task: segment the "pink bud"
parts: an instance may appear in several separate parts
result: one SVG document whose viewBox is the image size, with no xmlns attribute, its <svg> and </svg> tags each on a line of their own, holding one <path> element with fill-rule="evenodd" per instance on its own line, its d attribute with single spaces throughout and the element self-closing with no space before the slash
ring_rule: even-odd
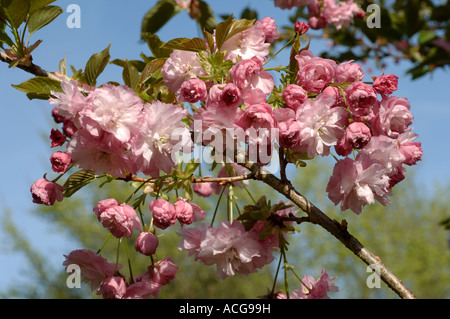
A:
<svg viewBox="0 0 450 319">
<path fill-rule="evenodd" d="M 66 139 L 66 137 L 58 130 L 53 129 L 52 128 L 50 137 L 51 141 L 51 145 L 52 149 L 54 147 L 61 146 L 65 143 Z"/>
<path fill-rule="evenodd" d="M 344 136 L 344 137 L 348 142 L 351 147 L 355 149 L 360 149 L 362 148 L 369 142 L 371 138 L 371 134 L 370 129 L 367 125 L 361 122 L 354 122 L 349 125 L 345 131 Z"/>
<path fill-rule="evenodd" d="M 150 232 L 142 232 L 137 238 L 135 243 L 135 247 L 136 251 L 143 254 L 144 255 L 149 256 L 155 253 L 159 243 L 159 240 L 157 236 Z"/>
<path fill-rule="evenodd" d="M 304 34 L 309 30 L 310 26 L 306 23 L 298 21 L 295 24 L 294 28 L 295 32 L 299 33 L 299 35 L 303 35 Z"/>
<path fill-rule="evenodd" d="M 52 170 L 57 173 L 62 174 L 66 172 L 69 167 L 71 163 L 71 159 L 69 155 L 67 153 L 58 151 L 54 152 L 50 158 L 50 161 L 52 165 Z"/>
<path fill-rule="evenodd" d="M 174 205 L 163 199 L 157 199 L 150 202 L 149 207 L 152 212 L 153 219 L 153 223 L 157 228 L 165 229 L 172 226 L 176 223 L 177 217 L 176 211 Z"/>
<path fill-rule="evenodd" d="M 33 203 L 42 204 L 49 206 L 52 206 L 57 201 L 61 202 L 63 199 L 63 195 L 64 187 L 56 183 L 49 181 L 44 178 L 40 178 L 31 186 L 30 190 L 32 194 L 33 199 Z"/>
<path fill-rule="evenodd" d="M 398 86 L 398 77 L 392 74 L 386 74 L 388 75 L 383 75 L 379 76 L 374 80 L 373 85 L 374 89 L 379 93 L 385 94 L 389 95 L 396 91 Z"/>
<path fill-rule="evenodd" d="M 179 200 L 175 203 L 175 207 L 178 221 L 179 221 L 182 226 L 186 224 L 189 225 L 193 222 L 193 209 L 192 207 L 187 201 L 183 200 Z"/>
</svg>

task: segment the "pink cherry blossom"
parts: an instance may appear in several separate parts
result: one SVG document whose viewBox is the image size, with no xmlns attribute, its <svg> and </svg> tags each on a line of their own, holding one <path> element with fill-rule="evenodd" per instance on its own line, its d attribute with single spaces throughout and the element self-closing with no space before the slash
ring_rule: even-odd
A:
<svg viewBox="0 0 450 319">
<path fill-rule="evenodd" d="M 152 297 L 159 297 L 159 292 L 162 287 L 159 283 L 154 282 L 150 281 L 136 281 L 136 282 L 128 286 L 125 294 L 122 299 L 148 299 Z"/>
<path fill-rule="evenodd" d="M 50 181 L 45 178 L 41 178 L 34 182 L 30 189 L 31 195 L 32 193 L 33 203 L 46 205 L 47 206 L 52 206 L 56 201 L 61 202 L 63 199 L 63 195 L 64 187 L 54 182 Z"/>
<path fill-rule="evenodd" d="M 300 108 L 296 111 L 296 119 L 299 123 L 301 127 L 300 137 L 301 141 L 296 150 L 303 152 L 307 152 L 309 157 L 313 157 L 317 155 L 325 156 L 329 154 L 330 147 L 337 144 L 339 140 L 343 137 L 344 129 L 348 120 L 348 116 L 346 111 L 339 107 L 331 108 L 335 100 L 323 95 L 321 95 L 313 101 L 309 100 Z"/>
<path fill-rule="evenodd" d="M 377 96 L 375 90 L 370 86 L 359 81 L 353 83 L 346 89 L 345 93 L 347 102 L 350 110 L 352 114 L 356 120 L 365 119 L 365 118 L 370 119 L 373 114 L 373 108 L 378 104 Z"/>
<path fill-rule="evenodd" d="M 327 86 L 322 92 L 322 94 L 330 97 L 333 98 L 334 102 L 331 107 L 344 106 L 345 106 L 345 100 L 343 94 L 340 89 L 334 86 Z"/>
<path fill-rule="evenodd" d="M 323 269 L 321 275 L 317 281 L 311 276 L 305 275 L 302 279 L 302 290 L 294 290 L 291 294 L 289 299 L 330 299 L 328 295 L 329 292 L 336 292 L 340 289 L 334 284 L 335 277 L 331 278 L 330 277 L 326 269 Z"/>
<path fill-rule="evenodd" d="M 408 128 L 404 133 L 400 134 L 396 140 L 399 146 L 399 149 L 405 158 L 403 163 L 410 166 L 415 164 L 422 159 L 423 154 L 423 150 L 421 146 L 421 142 L 413 142 L 419 136 L 415 133 L 413 133 L 411 128 Z"/>
<path fill-rule="evenodd" d="M 173 258 L 167 257 L 155 263 L 150 269 L 150 271 L 153 282 L 157 283 L 161 285 L 166 285 L 174 280 L 179 267 L 173 263 Z"/>
<path fill-rule="evenodd" d="M 102 135 L 102 131 L 110 133 L 119 141 L 123 143 L 128 142 L 133 135 L 138 133 L 139 127 L 139 123 L 142 121 L 141 116 L 141 112 L 144 105 L 143 101 L 137 96 L 131 88 L 124 86 L 118 86 L 107 84 L 99 88 L 97 88 L 89 94 L 91 103 L 87 104 L 79 113 L 80 120 L 80 125 L 92 135 L 98 137 Z"/>
<path fill-rule="evenodd" d="M 233 83 L 229 83 L 225 84 L 218 84 L 214 85 L 210 88 L 206 102 L 206 107 L 237 107 L 241 103 L 242 99 L 242 94 L 239 88 Z"/>
<path fill-rule="evenodd" d="M 260 89 L 266 96 L 271 93 L 274 87 L 274 81 L 272 76 L 268 72 L 263 70 L 263 66 L 261 61 L 257 57 L 253 57 L 248 59 L 243 59 L 234 65 L 231 69 L 230 73 L 234 84 L 243 91 L 243 94 L 248 90 Z"/>
<path fill-rule="evenodd" d="M 205 71 L 197 60 L 198 54 L 194 52 L 185 51 L 179 50 L 173 50 L 169 57 L 166 61 L 161 71 L 163 75 L 163 79 L 165 84 L 173 94 L 177 92 L 185 81 L 207 75 Z"/>
<path fill-rule="evenodd" d="M 186 116 L 187 111 L 180 108 L 175 105 L 163 103 L 159 101 L 155 101 L 151 104 L 145 106 L 143 113 L 143 120 L 140 124 L 141 131 L 131 143 L 131 156 L 138 167 L 138 171 L 150 176 L 159 177 L 160 170 L 166 173 L 170 173 L 172 168 L 176 167 L 176 160 L 175 156 L 177 151 L 181 151 L 188 154 L 191 152 L 192 144 L 190 133 L 181 120 Z"/>
<path fill-rule="evenodd" d="M 386 206 L 390 201 L 386 197 L 391 195 L 389 187 L 389 178 L 383 165 L 363 153 L 359 153 L 355 161 L 348 157 L 337 162 L 333 170 L 333 173 L 328 183 L 326 190 L 331 201 L 336 205 L 341 203 L 340 207 L 342 211 L 349 209 L 359 215 L 362 211 L 362 207 L 374 203 L 376 200 Z"/>
<path fill-rule="evenodd" d="M 50 158 L 50 161 L 52 165 L 52 169 L 54 172 L 62 174 L 65 173 L 70 166 L 71 164 L 71 159 L 69 155 L 67 153 L 58 151 L 52 154 Z"/>
<path fill-rule="evenodd" d="M 208 197 L 212 194 L 213 190 L 211 184 L 213 183 L 204 182 L 206 183 L 195 183 L 193 187 L 194 192 L 199 195 L 203 197 Z"/>
<path fill-rule="evenodd" d="M 99 137 L 92 136 L 88 131 L 80 128 L 74 135 L 68 144 L 65 152 L 71 157 L 73 163 L 86 170 L 93 170 L 96 174 L 100 175 L 104 173 L 119 177 L 124 177 L 129 173 L 136 173 L 137 169 L 136 165 L 132 160 L 126 151 L 123 144 L 119 141 L 110 133 L 105 132 Z"/>
<path fill-rule="evenodd" d="M 364 78 L 365 74 L 362 69 L 360 64 L 356 63 L 354 63 L 352 59 L 351 61 L 344 62 L 339 64 L 337 64 L 335 71 L 335 79 L 337 83 L 353 82 L 360 81 Z"/>
<path fill-rule="evenodd" d="M 176 213 L 176 217 L 182 226 L 185 225 L 189 225 L 193 223 L 191 222 L 196 222 L 205 219 L 206 214 L 197 204 L 187 202 L 187 200 L 180 198 L 175 204 Z"/>
<path fill-rule="evenodd" d="M 227 51 L 225 58 L 235 63 L 238 61 L 238 58 L 245 60 L 248 59 L 256 59 L 260 61 L 265 61 L 269 53 L 269 49 L 270 43 L 265 42 L 266 36 L 262 28 L 256 25 L 248 29 L 233 36 L 222 44 L 222 51 Z"/>
<path fill-rule="evenodd" d="M 378 105 L 376 113 L 377 115 L 373 121 L 372 126 L 372 131 L 374 135 L 385 135 L 393 138 L 397 138 L 402 133 L 412 124 L 414 118 L 410 110 L 410 102 L 405 98 L 398 98 L 394 96 L 386 97 L 388 96 L 383 96 L 382 101 Z"/>
<path fill-rule="evenodd" d="M 284 90 L 282 94 L 283 99 L 286 104 L 286 106 L 295 110 L 296 109 L 308 99 L 308 96 L 306 91 L 301 87 L 295 84 L 289 84 Z"/>
<path fill-rule="evenodd" d="M 388 75 L 383 75 L 376 77 L 376 78 L 373 82 L 373 86 L 376 91 L 381 94 L 385 94 L 389 95 L 396 91 L 398 86 L 398 78 L 396 75 L 392 74 L 386 74 Z"/>
<path fill-rule="evenodd" d="M 256 27 L 261 29 L 265 36 L 265 41 L 272 43 L 281 36 L 279 34 L 277 31 L 277 27 L 275 24 L 275 20 L 271 17 L 265 17 L 260 20 L 256 21 L 254 25 Z"/>
<path fill-rule="evenodd" d="M 64 93 L 56 92 L 52 92 L 52 95 L 56 98 L 50 98 L 49 101 L 50 104 L 57 104 L 58 115 L 67 118 L 77 121 L 79 112 L 85 108 L 86 104 L 88 104 L 88 98 L 83 95 L 80 91 L 78 81 L 72 80 L 68 82 L 61 82 L 61 87 Z"/>
<path fill-rule="evenodd" d="M 297 146 L 301 141 L 301 126 L 299 122 L 294 119 L 289 119 L 278 123 L 279 134 L 279 138 L 280 146 L 288 148 L 293 148 Z"/>
<path fill-rule="evenodd" d="M 352 23 L 355 16 L 359 17 L 363 12 L 361 8 L 357 4 L 352 1 L 354 0 L 340 1 L 336 2 L 335 0 L 323 0 L 323 10 L 322 12 L 323 16 L 327 22 L 327 24 L 332 24 L 339 30 L 344 27 L 344 28 L 348 28 L 351 23 Z"/>
<path fill-rule="evenodd" d="M 297 21 L 294 26 L 294 30 L 301 35 L 305 34 L 308 31 L 310 27 L 308 24 L 303 22 Z"/>
<path fill-rule="evenodd" d="M 336 64 L 333 60 L 320 58 L 321 57 L 312 57 L 306 52 L 301 51 L 303 53 L 295 57 L 298 62 L 299 68 L 297 75 L 297 85 L 301 86 L 307 91 L 311 93 L 318 93 L 322 91 L 334 78 Z"/>
<path fill-rule="evenodd" d="M 205 82 L 199 79 L 191 79 L 184 82 L 183 83 L 180 88 L 176 93 L 177 99 L 178 101 L 183 102 L 195 103 L 199 101 L 204 101 L 207 97 L 207 88 Z"/>
<path fill-rule="evenodd" d="M 274 0 L 274 5 L 282 9 L 290 9 L 294 7 L 298 7 L 306 4 L 310 1 L 308 0 Z"/>
<path fill-rule="evenodd" d="M 153 220 L 153 224 L 158 228 L 165 229 L 175 224 L 177 220 L 177 215 L 176 210 L 174 205 L 162 198 L 151 201 L 149 205 L 150 210 L 152 213 Z"/>
<path fill-rule="evenodd" d="M 349 145 L 354 149 L 360 149 L 364 147 L 370 140 L 372 136 L 369 127 L 365 124 L 361 122 L 352 122 L 347 128 L 344 133 L 344 138 Z"/>
<path fill-rule="evenodd" d="M 135 250 L 144 255 L 149 256 L 155 253 L 159 243 L 159 241 L 158 237 L 151 232 L 141 232 L 137 238 L 135 244 Z"/>
<path fill-rule="evenodd" d="M 186 230 L 182 233 L 185 239 L 179 245 L 179 249 L 186 250 L 191 254 L 195 254 L 195 258 L 207 265 L 216 265 L 218 279 L 224 279 L 237 273 L 247 275 L 256 271 L 266 263 L 271 262 L 274 258 L 268 258 L 267 253 L 263 246 L 254 232 L 246 232 L 244 227 L 240 222 L 235 221 L 231 224 L 227 221 L 222 221 L 217 228 L 209 227 L 202 227 L 195 230 Z"/>
<path fill-rule="evenodd" d="M 123 278 L 118 276 L 110 276 L 102 281 L 99 288 L 96 293 L 97 295 L 101 295 L 104 299 L 122 299 L 125 294 L 127 289 L 126 284 Z"/>
<path fill-rule="evenodd" d="M 114 271 L 116 268 L 118 272 L 122 268 L 121 264 L 110 263 L 103 257 L 97 254 L 90 250 L 86 249 L 80 249 L 72 251 L 69 255 L 64 255 L 65 259 L 63 263 L 63 266 L 76 265 L 80 267 L 82 277 L 83 281 L 91 284 L 91 291 L 95 290 L 101 283 L 105 279 L 114 275 Z"/>
<path fill-rule="evenodd" d="M 141 223 L 133 207 L 126 204 L 120 204 L 113 198 L 102 200 L 92 209 L 93 210 L 101 224 L 106 228 L 117 238 L 131 238 L 134 229 L 141 231 Z"/>
</svg>

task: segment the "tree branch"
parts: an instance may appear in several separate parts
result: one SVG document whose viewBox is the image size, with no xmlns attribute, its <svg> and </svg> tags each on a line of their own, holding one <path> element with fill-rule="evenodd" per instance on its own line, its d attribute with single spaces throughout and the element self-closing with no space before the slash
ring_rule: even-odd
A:
<svg viewBox="0 0 450 319">
<path fill-rule="evenodd" d="M 64 80 L 53 73 L 47 71 L 36 65 L 32 63 L 28 65 L 22 64 L 24 63 L 19 63 L 16 67 L 36 76 L 45 77 L 61 82 Z M 0 51 L 0 60 L 4 62 L 9 64 L 13 62 L 15 61 L 5 53 L 6 52 Z"/>
<path fill-rule="evenodd" d="M 240 164 L 248 169 L 252 172 L 254 179 L 259 180 L 270 186 L 295 204 L 307 214 L 310 222 L 321 226 L 334 236 L 358 257 L 368 265 L 372 265 L 376 269 L 380 270 L 380 278 L 400 297 L 406 299 L 416 299 L 415 295 L 383 264 L 380 258 L 372 253 L 366 248 L 353 236 L 347 230 L 346 223 L 340 223 L 330 218 L 318 208 L 315 206 L 302 195 L 289 183 L 284 183 L 278 178 L 272 174 L 266 172 L 255 164 L 246 162 Z"/>
</svg>

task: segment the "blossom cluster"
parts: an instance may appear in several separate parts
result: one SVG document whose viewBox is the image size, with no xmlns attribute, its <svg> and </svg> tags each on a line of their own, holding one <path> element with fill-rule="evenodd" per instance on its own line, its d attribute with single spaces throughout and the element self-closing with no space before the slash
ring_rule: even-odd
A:
<svg viewBox="0 0 450 319">
<path fill-rule="evenodd" d="M 337 160 L 326 190 L 331 201 L 344 211 L 348 209 L 359 214 L 364 206 L 377 201 L 384 205 L 388 204 L 392 188 L 405 177 L 405 166 L 415 165 L 422 157 L 421 145 L 411 127 L 413 120 L 408 99 L 393 95 L 398 86 L 398 77 L 392 74 L 381 75 L 363 82 L 366 75 L 360 64 L 350 61 L 340 63 L 316 56 L 306 48 L 295 51 L 296 72 L 285 73 L 284 82 L 277 88 L 273 75 L 264 68 L 269 58 L 269 47 L 279 36 L 274 18 L 266 17 L 228 38 L 218 47 L 217 29 L 211 36 L 214 42 L 206 41 L 207 51 L 174 49 L 160 70 L 164 83 L 174 102 L 167 103 L 154 99 L 150 102 L 143 100 L 128 86 L 108 84 L 98 87 L 88 87 L 74 80 L 62 84 L 63 93 L 54 92 L 49 102 L 54 105 L 53 114 L 55 121 L 63 124 L 63 131 L 51 130 L 52 147 L 65 145 L 65 152 L 55 152 L 51 157 L 52 170 L 63 175 L 71 165 L 92 171 L 97 175 L 106 174 L 126 180 L 140 173 L 154 179 L 170 174 L 177 166 L 175 154 L 180 151 L 191 153 L 195 143 L 213 147 L 227 164 L 221 169 L 218 178 L 247 173 L 232 155 L 220 153 L 220 146 L 234 150 L 235 144 L 244 143 L 249 149 L 256 149 L 258 154 L 271 153 L 276 143 L 289 161 L 298 156 L 304 159 L 332 155 Z M 227 219 L 216 226 L 203 223 L 208 214 L 189 199 L 177 196 L 176 201 L 158 195 L 148 206 L 151 216 L 151 227 L 147 227 L 131 205 L 112 199 L 101 200 L 93 209 L 98 221 L 115 237 L 129 239 L 136 232 L 135 251 L 147 256 L 155 256 L 159 241 L 156 231 L 168 229 L 179 223 L 181 240 L 177 247 L 207 265 L 216 265 L 218 278 L 224 279 L 237 273 L 247 275 L 271 263 L 278 248 L 290 229 L 283 224 L 277 228 L 267 220 L 258 220 L 249 229 L 239 220 Z M 83 278 L 104 298 L 133 298 L 157 296 L 162 286 L 172 281 L 178 268 L 169 258 L 153 262 L 145 273 L 127 280 L 120 273 L 121 265 L 108 262 L 100 255 L 87 250 L 77 250 L 66 256 L 65 266 L 72 264 L 81 265 Z M 333 23 L 339 28 L 346 25 L 355 12 L 344 6 L 354 7 L 352 0 L 335 5 L 333 1 L 326 1 L 314 17 Z M 322 298 L 336 289 L 325 270 L 318 281 L 305 277 L 303 290 L 294 291 L 290 298 Z M 62 186 L 43 177 L 31 187 L 34 202 L 49 205 L 62 200 Z M 205 198 L 233 186 L 207 182 L 194 184 L 194 191 Z M 315 5 L 317 1 L 275 1 L 280 7 L 301 4 Z M 340 20 L 327 13 L 331 7 L 335 11 L 341 10 L 350 14 Z M 293 218 L 296 210 L 278 210 L 275 215 Z M 308 25 L 297 25 L 296 30 L 300 35 L 308 30 Z M 257 155 L 256 165 L 264 166 L 268 162 Z M 238 141 L 232 131 L 242 132 L 245 139 Z M 202 123 L 201 130 L 195 130 L 195 120 Z M 198 226 L 188 227 L 198 222 Z"/>
<path fill-rule="evenodd" d="M 364 18 L 365 12 L 352 0 L 341 1 L 331 0 L 274 0 L 274 5 L 282 9 L 290 9 L 294 7 L 306 6 L 308 10 L 308 23 L 312 29 L 321 29 L 333 24 L 336 29 L 347 28 L 353 23 L 354 17 L 360 18 Z"/>
</svg>

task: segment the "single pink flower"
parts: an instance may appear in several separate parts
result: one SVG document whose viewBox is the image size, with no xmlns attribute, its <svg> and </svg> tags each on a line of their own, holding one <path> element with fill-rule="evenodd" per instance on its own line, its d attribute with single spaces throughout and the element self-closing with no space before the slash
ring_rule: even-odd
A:
<svg viewBox="0 0 450 319">
<path fill-rule="evenodd" d="M 279 34 L 277 31 L 277 26 L 275 25 L 275 21 L 273 18 L 269 17 L 265 17 L 255 22 L 255 27 L 260 28 L 263 32 L 265 36 L 265 41 L 271 43 L 272 43 L 281 36 Z"/>
<path fill-rule="evenodd" d="M 230 73 L 234 84 L 243 91 L 243 95 L 248 90 L 260 89 L 266 96 L 271 93 L 274 87 L 274 81 L 272 76 L 268 72 L 263 70 L 263 65 L 261 61 L 256 57 L 241 60 L 232 67 Z"/>
<path fill-rule="evenodd" d="M 301 87 L 295 84 L 289 84 L 284 90 L 282 94 L 282 97 L 287 107 L 291 108 L 295 110 L 308 99 L 308 96 L 306 91 Z"/>
<path fill-rule="evenodd" d="M 212 183 L 204 182 L 206 183 L 195 183 L 193 187 L 194 192 L 199 195 L 203 197 L 208 197 L 212 194 L 213 190 L 211 186 Z"/>
<path fill-rule="evenodd" d="M 317 281 L 311 276 L 305 275 L 302 280 L 302 290 L 294 290 L 290 296 L 290 299 L 330 299 L 328 295 L 329 292 L 336 292 L 340 289 L 334 284 L 335 277 L 330 278 L 328 273 L 326 269 L 323 269 L 320 277 Z"/>
<path fill-rule="evenodd" d="M 137 238 L 135 244 L 135 250 L 140 253 L 147 256 L 153 255 L 155 253 L 159 243 L 159 240 L 157 236 L 151 232 L 141 232 Z"/>
<path fill-rule="evenodd" d="M 206 213 L 197 205 L 192 203 L 188 203 L 187 200 L 181 198 L 175 203 L 176 215 L 177 213 L 177 218 L 181 225 L 189 225 L 193 222 L 201 221 L 206 218 Z"/>
<path fill-rule="evenodd" d="M 337 83 L 353 82 L 360 81 L 364 78 L 365 74 L 362 69 L 360 64 L 357 63 L 353 63 L 353 60 L 345 62 L 338 64 L 337 65 L 335 71 L 335 79 Z"/>
<path fill-rule="evenodd" d="M 179 267 L 173 263 L 173 259 L 169 257 L 161 260 L 157 262 L 150 268 L 150 272 L 152 277 L 153 282 L 157 283 L 161 285 L 166 285 L 174 280 Z"/>
<path fill-rule="evenodd" d="M 93 210 L 101 224 L 106 228 L 117 238 L 123 238 L 121 237 L 129 238 L 131 237 L 134 229 L 141 231 L 141 224 L 133 207 L 126 204 L 120 204 L 113 198 L 110 199 L 102 200 L 93 208 Z"/>
<path fill-rule="evenodd" d="M 382 101 L 378 105 L 376 112 L 377 114 L 372 124 L 372 131 L 374 135 L 385 135 L 395 139 L 408 128 L 412 123 L 414 118 L 410 110 L 410 102 L 405 98 L 398 98 L 394 96 L 386 97 L 388 96 L 383 96 Z"/>
<path fill-rule="evenodd" d="M 362 207 L 369 204 L 373 204 L 376 200 L 386 206 L 389 202 L 387 196 L 391 195 L 389 187 L 389 178 L 383 165 L 377 161 L 372 159 L 364 153 L 359 153 L 356 160 L 347 157 L 337 162 L 334 168 L 326 190 L 331 201 L 336 205 L 339 203 L 342 211 L 349 209 L 359 215 L 362 211 Z"/>
<path fill-rule="evenodd" d="M 320 58 L 321 57 L 311 57 L 305 50 L 300 54 L 295 57 L 298 62 L 299 68 L 297 75 L 297 85 L 301 86 L 307 91 L 311 93 L 318 93 L 322 91 L 334 78 L 336 64 L 333 60 Z"/>
<path fill-rule="evenodd" d="M 372 136 L 369 127 L 365 124 L 361 122 L 353 122 L 346 129 L 344 134 L 344 138 L 349 145 L 354 149 L 360 149 L 364 147 L 370 140 Z"/>
<path fill-rule="evenodd" d="M 152 211 L 153 223 L 157 228 L 165 229 L 175 224 L 177 220 L 177 215 L 176 210 L 174 205 L 165 200 L 160 198 L 150 202 L 149 207 L 150 211 Z"/>
<path fill-rule="evenodd" d="M 227 52 L 225 59 L 230 60 L 235 63 L 240 59 L 244 60 L 249 59 L 256 59 L 260 61 L 265 61 L 269 53 L 269 49 L 270 43 L 265 42 L 266 40 L 266 35 L 261 27 L 257 25 L 255 25 L 248 29 L 233 36 L 223 43 L 222 50 Z"/>
<path fill-rule="evenodd" d="M 389 74 L 385 75 L 377 76 L 373 83 L 373 86 L 376 91 L 381 94 L 385 94 L 389 95 L 396 91 L 398 86 L 398 77 L 392 74 Z"/>
<path fill-rule="evenodd" d="M 57 173 L 64 174 L 70 166 L 71 164 L 71 159 L 69 155 L 67 153 L 58 151 L 52 154 L 50 158 L 50 161 L 52 165 L 52 170 Z"/>
<path fill-rule="evenodd" d="M 97 295 L 101 295 L 104 299 L 122 299 L 125 294 L 127 289 L 126 284 L 123 278 L 118 276 L 110 276 L 102 281 L 99 288 L 96 293 Z"/>
<path fill-rule="evenodd" d="M 308 31 L 310 27 L 307 23 L 303 22 L 297 21 L 294 26 L 295 33 L 296 32 L 300 34 L 298 35 L 302 35 L 304 34 Z"/>
<path fill-rule="evenodd" d="M 100 285 L 102 281 L 109 277 L 114 276 L 114 271 L 117 267 L 117 272 L 122 268 L 121 264 L 110 263 L 103 257 L 97 254 L 90 250 L 85 249 L 73 250 L 69 255 L 64 255 L 65 259 L 63 265 L 67 267 L 70 265 L 76 265 L 80 267 L 82 279 L 86 282 L 90 283 L 92 292 Z"/>
<path fill-rule="evenodd" d="M 345 93 L 347 102 L 350 110 L 352 114 L 356 120 L 364 119 L 368 116 L 370 120 L 370 118 L 373 113 L 373 109 L 377 104 L 378 102 L 376 93 L 372 86 L 370 86 L 362 82 L 358 81 L 353 83 L 346 89 Z"/>
<path fill-rule="evenodd" d="M 199 79 L 194 78 L 186 81 L 181 85 L 180 89 L 176 92 L 176 96 L 178 101 L 183 102 L 195 103 L 199 101 L 204 101 L 207 97 L 207 88 L 205 82 Z"/>
<path fill-rule="evenodd" d="M 64 187 L 56 183 L 49 181 L 45 178 L 41 178 L 34 182 L 30 189 L 33 199 L 33 203 L 39 204 L 43 204 L 47 206 L 52 206 L 56 201 L 61 202 L 63 199 L 63 195 Z"/>
<path fill-rule="evenodd" d="M 194 52 L 185 51 L 177 50 L 173 50 L 169 57 L 166 61 L 161 71 L 163 75 L 163 80 L 165 84 L 173 94 L 177 92 L 185 81 L 202 76 L 207 75 L 205 71 L 197 60 L 198 54 Z"/>
</svg>

